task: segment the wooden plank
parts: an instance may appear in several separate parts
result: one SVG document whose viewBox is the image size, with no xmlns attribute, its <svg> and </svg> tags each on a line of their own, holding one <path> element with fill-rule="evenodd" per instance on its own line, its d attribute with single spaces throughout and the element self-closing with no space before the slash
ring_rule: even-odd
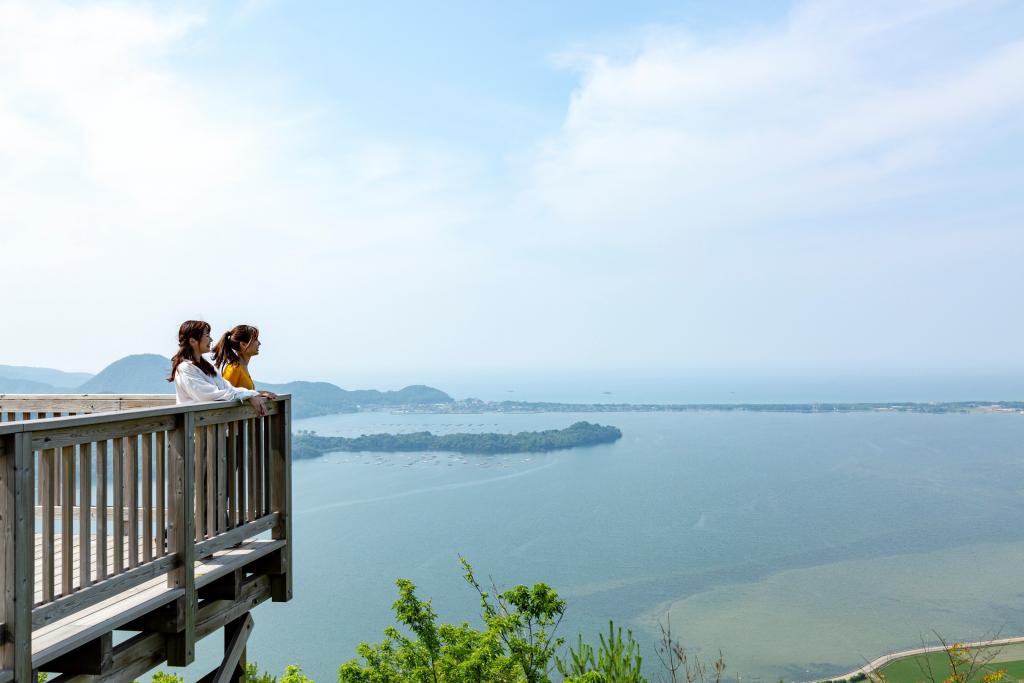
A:
<svg viewBox="0 0 1024 683">
<path fill-rule="evenodd" d="M 2 394 L 0 398 L 1 409 L 22 411 L 45 412 L 52 411 L 59 412 L 73 410 L 77 412 L 96 412 L 100 410 L 114 410 L 119 402 L 117 397 L 111 395 L 97 396 L 93 398 L 85 398 L 81 395 L 37 394 Z"/>
<path fill-rule="evenodd" d="M 55 462 L 56 454 L 54 449 L 44 449 L 40 455 L 40 476 L 39 489 L 40 503 L 43 509 L 42 514 L 42 524 L 41 573 L 42 601 L 47 602 L 54 599 L 54 540 L 55 474 Z"/>
<path fill-rule="evenodd" d="M 61 491 L 62 507 L 62 527 L 61 560 L 62 564 L 61 579 L 61 595 L 71 595 L 74 589 L 73 559 L 74 521 L 71 510 L 74 505 L 75 479 L 74 446 L 65 446 L 61 449 L 62 477 Z"/>
<path fill-rule="evenodd" d="M 156 437 L 156 537 L 157 556 L 163 556 L 166 552 L 165 499 L 166 476 L 165 461 L 166 432 L 157 432 Z"/>
<path fill-rule="evenodd" d="M 217 431 L 216 485 L 216 517 L 215 532 L 220 533 L 226 530 L 227 514 L 226 504 L 227 480 L 227 434 L 230 426 L 226 423 L 218 423 L 216 427 Z"/>
<path fill-rule="evenodd" d="M 272 528 L 277 524 L 279 517 L 275 512 L 263 517 L 196 544 L 195 553 L 198 560 L 211 556 L 216 552 L 231 547 Z"/>
<path fill-rule="evenodd" d="M 175 515 L 170 542 L 172 555 L 177 561 L 175 569 L 168 574 L 168 587 L 184 589 L 185 612 L 184 627 L 181 633 L 167 638 L 167 662 L 173 666 L 185 666 L 194 661 L 196 636 L 196 605 L 194 525 L 195 521 L 190 502 L 195 494 L 194 486 L 195 441 L 194 436 L 196 423 L 192 412 L 180 416 L 173 434 L 171 459 L 175 474 L 172 480 Z"/>
<path fill-rule="evenodd" d="M 16 566 L 18 549 L 16 520 L 17 516 L 16 501 L 17 474 L 16 459 L 16 432 L 8 435 L 0 435 L 0 588 L 2 595 L 0 602 L 0 622 L 4 624 L 0 640 L 0 668 L 13 670 L 15 664 L 14 649 L 14 639 L 9 635 L 19 616 L 16 598 Z"/>
<path fill-rule="evenodd" d="M 180 632 L 184 626 L 184 599 L 180 598 L 125 624 L 122 630 L 132 630 L 174 634 Z"/>
<path fill-rule="evenodd" d="M 49 662 L 47 668 L 49 672 L 74 674 L 97 675 L 108 673 L 112 667 L 113 661 L 113 632 L 108 632 Z"/>
<path fill-rule="evenodd" d="M 96 566 L 97 581 L 104 579 L 107 575 L 107 479 L 108 441 L 102 440 L 96 444 L 96 470 L 97 474 L 96 493 L 96 545 L 97 549 Z"/>
<path fill-rule="evenodd" d="M 120 396 L 118 411 L 124 411 L 139 408 L 146 408 L 162 406 L 175 406 L 177 402 L 175 394 L 162 395 L 145 395 L 136 397 L 130 396 Z"/>
<path fill-rule="evenodd" d="M 256 410 L 247 401 L 240 404 L 235 402 L 224 404 L 220 406 L 194 412 L 197 425 L 207 426 L 216 425 L 257 416 Z M 279 409 L 277 403 L 267 400 L 266 405 L 268 415 L 276 415 Z"/>
<path fill-rule="evenodd" d="M 244 568 L 247 572 L 251 571 L 269 574 L 280 573 L 280 565 L 276 566 L 273 571 L 264 571 L 262 567 L 266 560 L 280 554 L 280 550 L 284 547 L 284 541 L 277 541 L 270 539 L 251 539 L 241 544 L 221 551 L 197 564 L 195 571 L 195 581 L 197 588 L 205 586 L 234 571 L 238 568 Z"/>
<path fill-rule="evenodd" d="M 117 593 L 106 600 L 36 629 L 34 633 L 36 656 L 34 663 L 38 667 L 42 653 L 49 657 L 57 656 L 74 648 L 86 641 L 85 628 L 102 627 L 107 630 L 116 629 L 145 615 L 147 611 L 139 610 L 138 606 L 144 603 L 150 606 L 150 610 L 157 609 L 175 600 L 181 599 L 184 606 L 184 589 L 167 587 L 167 577 L 157 577 L 130 589 Z M 195 582 L 196 588 L 211 584 L 224 576 L 240 569 L 247 571 L 262 559 L 279 551 L 284 542 L 262 539 L 254 539 L 239 546 L 223 552 L 195 565 Z M 93 637 L 102 630 L 92 629 Z"/>
<path fill-rule="evenodd" d="M 217 443 L 217 430 L 216 426 L 205 428 L 206 434 L 205 440 L 206 450 L 206 504 L 204 514 L 206 518 L 206 537 L 212 537 L 217 534 L 216 521 L 216 501 Z"/>
<path fill-rule="evenodd" d="M 90 510 L 92 503 L 92 460 L 91 456 L 92 444 L 82 444 L 78 447 L 79 453 L 79 503 L 80 509 Z M 88 516 L 84 519 L 79 517 L 79 584 L 83 589 L 91 584 L 91 546 L 92 526 Z"/>
<path fill-rule="evenodd" d="M 50 679 L 49 683 L 121 683 L 139 678 L 166 660 L 165 636 L 160 633 L 144 633 L 135 636 L 114 647 L 112 670 L 106 675 L 97 677 L 75 676 L 62 676 Z M 219 601 L 208 603 L 198 610 L 196 628 L 197 638 L 204 638 L 214 633 L 269 598 L 269 580 L 265 577 L 257 577 L 244 584 L 242 596 L 234 603 Z"/>
<path fill-rule="evenodd" d="M 195 432 L 195 484 L 196 494 L 194 498 L 195 518 L 195 541 L 204 539 L 206 532 L 206 481 L 207 477 L 206 456 L 208 436 L 206 428 L 197 428 Z"/>
<path fill-rule="evenodd" d="M 233 523 L 236 527 L 247 522 L 246 470 L 246 428 L 247 420 L 240 420 L 235 423 L 235 474 L 233 478 L 235 493 L 235 514 Z"/>
<path fill-rule="evenodd" d="M 145 584 L 129 597 L 121 595 L 116 596 L 96 611 L 82 617 L 73 617 L 71 622 L 62 621 L 43 636 L 38 632 L 34 634 L 33 655 L 33 666 L 45 670 L 46 662 L 73 650 L 79 646 L 100 635 L 137 618 L 181 596 L 182 590 L 169 590 L 163 585 L 164 579 L 160 577 L 149 585 Z"/>
<path fill-rule="evenodd" d="M 252 631 L 254 623 L 250 613 L 238 621 L 228 625 L 225 636 L 227 640 L 224 659 L 218 669 L 214 672 L 213 683 L 228 683 L 238 679 L 236 671 L 238 664 L 243 653 L 248 639 Z"/>
<path fill-rule="evenodd" d="M 256 438 L 256 419 L 251 419 L 247 421 L 246 434 L 246 446 L 248 470 L 248 477 L 247 496 L 248 500 L 247 515 L 247 520 L 250 521 L 257 519 L 261 514 L 257 506 L 257 499 L 256 492 L 259 486 L 258 481 Z"/>
<path fill-rule="evenodd" d="M 158 415 L 149 417 L 98 422 L 69 427 L 58 427 L 33 433 L 33 444 L 36 449 L 57 447 L 137 435 L 142 433 L 163 430 L 173 427 L 174 415 Z"/>
<path fill-rule="evenodd" d="M 176 565 L 176 557 L 167 556 L 127 570 L 79 591 L 35 608 L 32 613 L 32 626 L 36 629 L 97 604 L 163 575 Z"/>
<path fill-rule="evenodd" d="M 237 513 L 236 484 L 237 450 L 237 422 L 231 422 L 224 425 L 226 433 L 226 446 L 225 475 L 222 486 L 225 490 L 225 530 L 235 527 L 235 518 Z"/>
<path fill-rule="evenodd" d="M 152 498 L 153 484 L 152 461 L 152 452 L 153 434 L 142 434 L 142 474 L 141 478 L 142 494 L 143 527 L 142 544 L 142 562 L 150 562 L 153 558 L 153 517 Z"/>
<path fill-rule="evenodd" d="M 33 480 L 35 467 L 30 438 L 21 432 L 0 437 L 0 555 L 0 588 L 2 595 L 0 602 L 0 622 L 4 623 L 3 636 L 0 640 L 0 667 L 11 672 L 11 679 L 19 683 L 28 683 L 34 679 L 31 661 L 31 635 L 30 616 L 33 600 L 34 562 Z"/>
<path fill-rule="evenodd" d="M 139 518 L 138 511 L 139 471 L 139 455 L 138 438 L 134 436 L 124 438 L 126 449 L 126 470 L 128 475 L 126 485 L 126 496 L 129 515 L 128 524 L 128 568 L 135 568 L 139 563 Z"/>
<path fill-rule="evenodd" d="M 257 518 L 267 513 L 264 503 L 266 500 L 265 490 L 266 486 L 266 468 L 264 465 L 266 461 L 266 418 L 256 418 L 256 452 L 252 455 L 255 459 L 254 467 L 255 471 L 256 488 L 255 492 L 256 500 L 255 505 Z"/>
<path fill-rule="evenodd" d="M 282 551 L 283 560 L 286 566 L 284 575 L 279 580 L 272 582 L 273 602 L 290 601 L 293 591 L 292 571 L 292 551 L 291 450 L 291 405 L 290 398 L 279 399 L 281 407 L 280 412 L 271 419 L 272 426 L 271 445 L 271 507 L 279 516 L 278 522 L 272 530 L 272 539 L 284 540 L 286 544 Z"/>
<path fill-rule="evenodd" d="M 64 417 L 56 416 L 44 419 L 31 419 L 27 417 L 23 427 L 23 431 L 32 433 L 92 425 L 100 425 L 115 422 L 121 422 L 146 418 L 171 416 L 199 410 L 213 410 L 227 406 L 222 402 L 210 402 L 198 404 L 163 405 L 156 407 L 146 407 L 121 410 L 112 410 L 80 415 L 76 417 Z"/>
<path fill-rule="evenodd" d="M 13 627 L 7 635 L 14 641 L 14 680 L 18 683 L 35 683 L 36 677 L 31 667 L 32 648 L 32 634 L 30 616 L 33 604 L 34 588 L 34 565 L 32 549 L 34 545 L 35 522 L 32 510 L 36 464 L 30 437 L 24 433 L 15 438 L 16 463 L 15 520 L 15 535 L 14 540 L 16 548 L 15 591 L 16 618 Z"/>
<path fill-rule="evenodd" d="M 123 540 L 124 532 L 124 508 L 123 441 L 120 437 L 112 439 L 113 449 L 112 457 L 113 473 L 112 481 L 113 503 L 111 532 L 113 537 L 113 557 L 111 574 L 118 574 L 123 570 L 124 562 Z"/>
<path fill-rule="evenodd" d="M 239 568 L 227 574 L 200 587 L 197 576 L 197 595 L 199 600 L 237 600 L 240 594 L 241 585 L 245 575 L 245 571 Z"/>
</svg>

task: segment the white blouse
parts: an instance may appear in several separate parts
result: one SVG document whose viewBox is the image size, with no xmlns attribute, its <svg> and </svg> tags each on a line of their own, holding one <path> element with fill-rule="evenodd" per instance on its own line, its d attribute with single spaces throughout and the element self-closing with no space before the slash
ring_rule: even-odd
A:
<svg viewBox="0 0 1024 683">
<path fill-rule="evenodd" d="M 224 401 L 245 400 L 257 395 L 258 391 L 234 387 L 223 378 L 218 370 L 213 377 L 207 375 L 191 361 L 182 361 L 177 367 L 175 374 L 175 383 L 177 403 L 184 404 L 213 401 Z"/>
</svg>

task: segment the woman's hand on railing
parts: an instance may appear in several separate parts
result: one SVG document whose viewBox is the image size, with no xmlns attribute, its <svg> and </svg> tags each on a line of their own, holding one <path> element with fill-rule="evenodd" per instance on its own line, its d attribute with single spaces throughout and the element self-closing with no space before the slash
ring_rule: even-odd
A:
<svg viewBox="0 0 1024 683">
<path fill-rule="evenodd" d="M 259 391 L 259 396 L 273 400 L 275 400 L 279 397 L 275 393 L 264 390 Z"/>
<path fill-rule="evenodd" d="M 248 399 L 249 403 L 254 407 L 258 415 L 261 417 L 267 416 L 268 413 L 263 396 L 257 395 Z"/>
</svg>

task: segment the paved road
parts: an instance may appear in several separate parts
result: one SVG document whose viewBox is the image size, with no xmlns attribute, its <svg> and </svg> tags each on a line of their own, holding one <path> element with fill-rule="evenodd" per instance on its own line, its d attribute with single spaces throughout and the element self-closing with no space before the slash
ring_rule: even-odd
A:
<svg viewBox="0 0 1024 683">
<path fill-rule="evenodd" d="M 876 658 L 860 668 L 839 676 L 834 677 L 830 680 L 847 679 L 859 674 L 868 674 L 877 670 L 894 660 L 909 656 L 943 651 L 944 647 L 939 645 L 921 647 L 892 653 Z M 1024 636 L 966 643 L 962 644 L 969 648 L 1010 645 L 1024 642 Z"/>
</svg>

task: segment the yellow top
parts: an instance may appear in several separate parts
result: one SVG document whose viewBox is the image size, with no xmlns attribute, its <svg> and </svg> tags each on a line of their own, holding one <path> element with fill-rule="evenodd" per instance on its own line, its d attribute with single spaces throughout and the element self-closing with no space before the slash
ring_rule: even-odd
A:
<svg viewBox="0 0 1024 683">
<path fill-rule="evenodd" d="M 226 364 L 223 372 L 223 376 L 226 381 L 235 387 L 253 390 L 255 387 L 252 379 L 246 367 L 236 363 Z"/>
</svg>

